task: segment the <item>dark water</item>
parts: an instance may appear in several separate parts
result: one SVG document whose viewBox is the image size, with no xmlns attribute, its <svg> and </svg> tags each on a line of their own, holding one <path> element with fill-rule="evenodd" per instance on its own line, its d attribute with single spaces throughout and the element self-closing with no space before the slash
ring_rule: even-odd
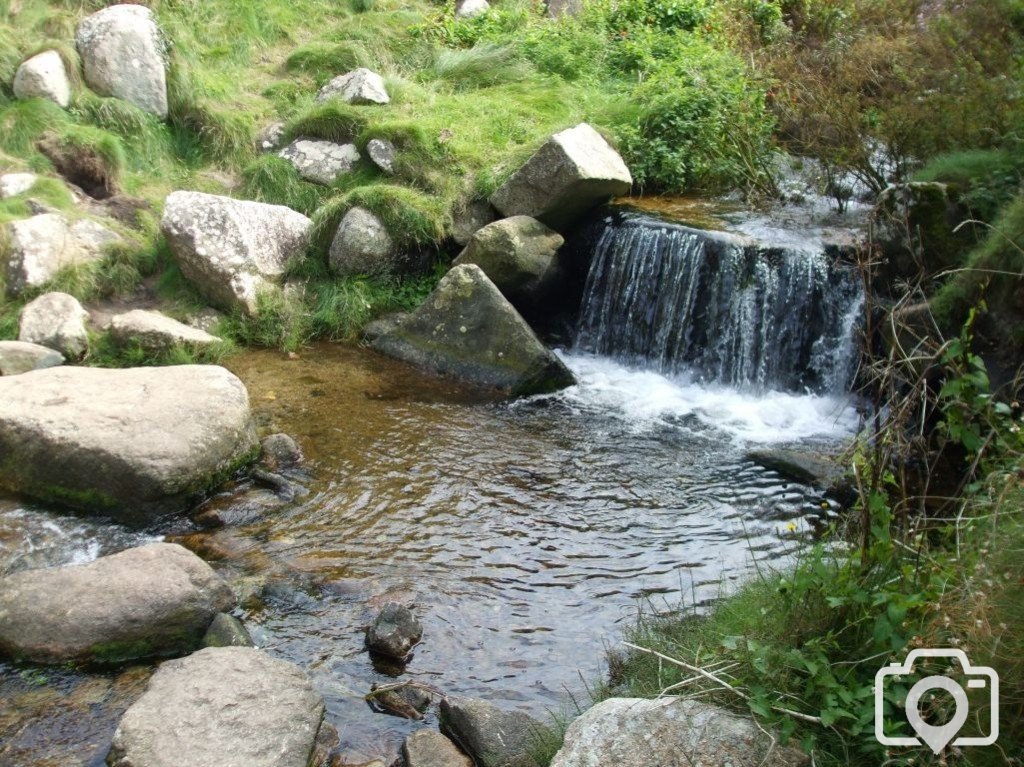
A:
<svg viewBox="0 0 1024 767">
<path fill-rule="evenodd" d="M 842 400 L 792 395 L 753 396 L 628 368 L 599 358 L 570 357 L 582 384 L 560 396 L 510 405 L 490 402 L 357 348 L 320 346 L 291 361 L 274 352 L 248 353 L 228 362 L 248 386 L 262 432 L 285 431 L 298 437 L 308 457 L 306 468 L 293 476 L 308 492 L 289 504 L 278 503 L 267 491 L 244 486 L 211 501 L 239 521 L 210 533 L 180 525 L 169 533 L 205 557 L 240 590 L 249 592 L 239 613 L 261 647 L 306 668 L 327 700 L 329 720 L 339 729 L 346 764 L 393 755 L 414 724 L 371 711 L 361 696 L 393 670 L 376 667 L 363 648 L 363 627 L 388 598 L 414 603 L 426 634 L 404 677 L 540 714 L 565 707 L 569 690 L 585 696 L 584 683 L 600 680 L 605 647 L 615 644 L 644 601 L 656 607 L 712 598 L 748 572 L 753 558 L 778 566 L 798 546 L 802 535 L 828 512 L 821 498 L 745 461 L 741 455 L 753 441 L 834 441 L 852 426 Z M 118 716 L 142 689 L 146 668 L 104 675 L 0 666 L 0 764 L 100 764 Z M 122 528 L 34 511 L 12 501 L 0 506 L 0 564 L 8 569 L 92 558 L 146 539 Z"/>
</svg>

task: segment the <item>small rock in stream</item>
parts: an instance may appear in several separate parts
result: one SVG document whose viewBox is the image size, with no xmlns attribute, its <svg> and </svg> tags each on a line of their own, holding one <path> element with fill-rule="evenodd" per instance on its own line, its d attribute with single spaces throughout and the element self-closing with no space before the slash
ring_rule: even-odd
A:
<svg viewBox="0 0 1024 767">
<path fill-rule="evenodd" d="M 252 647 L 256 645 L 240 620 L 226 613 L 220 613 L 214 618 L 202 640 L 203 647 Z"/>
<path fill-rule="evenodd" d="M 370 650 L 396 660 L 404 660 L 422 637 L 422 625 L 410 609 L 396 602 L 389 602 L 382 609 L 367 630 L 366 643 Z"/>
<path fill-rule="evenodd" d="M 529 754 L 542 725 L 536 720 L 522 711 L 504 711 L 484 700 L 459 697 L 449 697 L 441 701 L 440 712 L 440 723 L 442 731 L 469 753 L 480 767 L 525 767 L 534 763 Z"/>
</svg>

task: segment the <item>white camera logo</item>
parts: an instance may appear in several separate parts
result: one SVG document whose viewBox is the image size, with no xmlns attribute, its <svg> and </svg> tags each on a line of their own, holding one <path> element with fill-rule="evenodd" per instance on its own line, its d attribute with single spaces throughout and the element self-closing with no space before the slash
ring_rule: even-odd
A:
<svg viewBox="0 0 1024 767">
<path fill-rule="evenodd" d="M 885 746 L 922 746 L 922 741 L 937 755 L 950 743 L 957 747 L 993 745 L 999 736 L 998 699 L 999 676 L 991 667 L 973 666 L 964 651 L 957 649 L 918 649 L 911 652 L 903 663 L 895 662 L 877 672 L 875 678 L 875 734 L 878 741 Z M 890 737 L 884 733 L 883 698 L 884 684 L 887 677 L 911 676 L 915 661 L 924 658 L 946 658 L 958 661 L 967 680 L 967 687 L 973 689 L 988 689 L 990 697 L 990 722 L 988 735 L 983 737 L 957 737 L 969 714 L 969 703 L 963 686 L 948 676 L 929 676 L 918 681 L 909 691 L 906 702 L 906 717 L 919 737 Z M 928 692 L 937 689 L 946 690 L 955 701 L 955 713 L 950 721 L 940 726 L 932 726 L 923 721 L 919 708 L 920 699 Z"/>
</svg>

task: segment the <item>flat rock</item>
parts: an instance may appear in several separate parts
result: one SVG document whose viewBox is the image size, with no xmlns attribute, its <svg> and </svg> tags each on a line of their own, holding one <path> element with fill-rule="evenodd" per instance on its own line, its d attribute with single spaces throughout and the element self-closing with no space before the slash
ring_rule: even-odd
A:
<svg viewBox="0 0 1024 767">
<path fill-rule="evenodd" d="M 207 347 L 222 343 L 221 339 L 204 331 L 177 321 L 157 311 L 143 310 L 133 310 L 112 318 L 110 328 L 111 335 L 115 342 L 122 346 L 133 343 L 148 351 L 157 352 L 168 350 L 176 346 L 185 346 L 193 349 Z"/>
<path fill-rule="evenodd" d="M 49 100 L 64 108 L 70 104 L 71 88 L 63 60 L 57 51 L 49 50 L 37 54 L 23 62 L 17 69 L 13 83 L 13 92 L 18 99 L 41 98 Z"/>
<path fill-rule="evenodd" d="M 388 602 L 367 629 L 366 644 L 372 651 L 397 660 L 405 659 L 417 643 L 421 640 L 423 631 L 421 624 L 409 608 L 396 602 Z"/>
<path fill-rule="evenodd" d="M 294 141 L 279 152 L 279 156 L 289 161 L 304 180 L 330 187 L 340 176 L 350 173 L 361 157 L 354 143 L 342 144 L 324 140 L 303 138 Z"/>
<path fill-rule="evenodd" d="M 146 693 L 126 711 L 115 733 L 108 763 L 112 767 L 306 767 L 312 763 L 324 712 L 324 702 L 306 674 L 296 666 L 250 647 L 205 648 L 187 657 L 164 662 L 150 680 Z"/>
<path fill-rule="evenodd" d="M 52 349 L 69 359 L 79 359 L 87 352 L 89 342 L 86 321 L 89 317 L 88 313 L 74 297 L 68 294 L 56 292 L 50 292 L 38 297 L 23 307 L 19 320 L 19 341 L 44 346 Z"/>
<path fill-rule="evenodd" d="M 464 753 L 447 737 L 437 731 L 422 729 L 413 733 L 406 738 L 402 749 L 406 767 L 474 767 L 473 760 Z"/>
<path fill-rule="evenodd" d="M 402 269 L 401 255 L 382 221 L 376 215 L 362 207 L 354 207 L 343 215 L 331 244 L 329 252 L 329 263 L 333 272 L 341 276 L 371 275 L 376 276 L 393 275 Z"/>
<path fill-rule="evenodd" d="M 551 763 L 551 767 L 593 767 L 607 765 L 618 767 L 692 767 L 696 765 L 742 767 L 796 767 L 810 763 L 802 751 L 778 744 L 773 750 L 771 737 L 757 726 L 750 716 L 743 716 L 697 701 L 674 698 L 646 699 L 612 698 L 597 704 L 571 724 L 566 733 L 564 744 Z"/>
<path fill-rule="evenodd" d="M 59 366 L 65 363 L 64 357 L 57 351 L 41 345 L 19 341 L 0 341 L 0 376 L 8 376 L 17 375 L 31 371 Z"/>
<path fill-rule="evenodd" d="M 339 98 L 350 104 L 388 104 L 390 100 L 382 76 L 366 68 L 359 68 L 334 78 L 322 87 L 319 91 L 316 98 L 317 102 L 324 102 L 332 99 Z"/>
<path fill-rule="evenodd" d="M 24 193 L 30 190 L 36 183 L 39 179 L 39 176 L 33 173 L 7 173 L 0 176 L 0 199 L 7 199 Z"/>
<path fill-rule="evenodd" d="M 375 139 L 370 140 L 367 144 L 366 149 L 371 161 L 383 172 L 388 175 L 394 175 L 394 164 L 397 152 L 395 145 L 391 142 L 385 139 Z"/>
<path fill-rule="evenodd" d="M 24 571 L 0 578 L 0 650 L 12 658 L 43 662 L 86 661 L 111 663 L 184 653 L 196 648 L 215 615 L 235 605 L 234 594 L 204 561 L 177 544 L 155 543 L 100 558 L 88 564 Z"/>
<path fill-rule="evenodd" d="M 786 478 L 798 483 L 810 486 L 834 496 L 845 504 L 851 501 L 855 492 L 847 470 L 837 461 L 837 456 L 796 449 L 778 448 L 752 450 L 745 455 L 747 459 L 759 465 L 774 471 Z"/>
<path fill-rule="evenodd" d="M 177 191 L 167 197 L 161 228 L 184 275 L 210 301 L 227 310 L 237 307 L 250 314 L 256 312 L 259 293 L 278 290 L 288 262 L 304 254 L 311 222 L 307 217 L 287 207 L 194 192 Z"/>
<path fill-rule="evenodd" d="M 58 367 L 0 379 L 0 455 L 17 457 L 0 463 L 0 487 L 76 509 L 101 512 L 130 524 L 145 525 L 164 514 L 185 510 L 197 494 L 222 481 L 228 473 L 257 456 L 258 447 L 245 386 L 226 369 L 205 364 L 131 369 L 114 369 Z"/>
<path fill-rule="evenodd" d="M 394 328 L 375 339 L 371 344 L 374 349 L 428 370 L 456 377 L 477 385 L 495 388 L 514 396 L 551 392 L 573 385 L 576 381 L 560 359 L 544 345 L 525 321 L 478 266 L 467 264 L 452 268 L 421 306 L 411 313 Z"/>
<path fill-rule="evenodd" d="M 480 767 L 525 767 L 535 765 L 529 754 L 542 728 L 539 722 L 522 711 L 505 711 L 484 700 L 449 696 L 440 703 L 440 723 L 442 731 L 448 735 L 468 753 Z"/>
<path fill-rule="evenodd" d="M 167 44 L 150 9 L 142 5 L 122 4 L 107 7 L 85 18 L 77 27 L 76 46 L 81 57 L 84 77 L 89 87 L 100 95 L 119 98 L 161 118 L 167 118 L 168 106 L 166 79 L 167 61 Z"/>
<path fill-rule="evenodd" d="M 611 197 L 627 193 L 633 184 L 631 174 L 620 156 L 595 129 L 584 122 L 554 135 L 492 195 L 490 202 L 506 217 L 521 215 L 531 216 L 556 229 L 563 229 L 569 226 L 585 212 Z"/>
</svg>

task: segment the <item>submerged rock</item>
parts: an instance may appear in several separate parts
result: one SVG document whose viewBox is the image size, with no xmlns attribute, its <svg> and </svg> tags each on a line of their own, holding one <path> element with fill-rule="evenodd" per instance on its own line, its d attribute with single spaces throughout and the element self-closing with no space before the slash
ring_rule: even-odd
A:
<svg viewBox="0 0 1024 767">
<path fill-rule="evenodd" d="M 226 613 L 218 613 L 213 619 L 203 637 L 202 642 L 202 647 L 253 647 L 254 643 L 251 637 L 240 620 Z"/>
<path fill-rule="evenodd" d="M 25 571 L 0 578 L 0 649 L 10 657 L 41 662 L 85 661 L 110 663 L 189 652 L 196 647 L 216 614 L 234 606 L 236 600 L 230 589 L 203 560 L 176 544 L 156 543 L 100 558 L 88 564 Z"/>
<path fill-rule="evenodd" d="M 19 341 L 44 346 L 55 350 L 69 359 L 78 359 L 87 352 L 89 340 L 85 323 L 89 316 L 88 313 L 74 297 L 66 293 L 51 292 L 34 299 L 22 309 L 19 320 Z"/>
<path fill-rule="evenodd" d="M 339 98 L 350 104 L 389 104 L 390 98 L 385 87 L 383 79 L 380 75 L 366 68 L 360 68 L 334 78 L 322 87 L 316 97 L 317 102 L 324 102 L 332 99 Z"/>
<path fill-rule="evenodd" d="M 643 699 L 612 698 L 596 705 L 571 724 L 566 733 L 564 745 L 551 762 L 551 767 L 592 767 L 596 765 L 614 765 L 618 767 L 689 767 L 693 765 L 729 765 L 733 767 L 796 767 L 809 763 L 808 757 L 795 748 L 779 745 L 748 716 L 744 717 L 705 703 L 677 698 Z"/>
<path fill-rule="evenodd" d="M 389 275 L 400 271 L 400 254 L 382 221 L 374 214 L 362 207 L 354 207 L 344 215 L 333 238 L 329 253 L 329 261 L 332 271 L 341 276 L 372 275 Z"/>
<path fill-rule="evenodd" d="M 745 458 L 759 465 L 774 471 L 793 481 L 813 487 L 835 497 L 844 503 L 852 502 L 855 492 L 851 478 L 843 465 L 839 463 L 838 456 L 796 449 L 774 448 L 750 451 Z"/>
<path fill-rule="evenodd" d="M 256 457 L 258 447 L 245 386 L 232 374 L 219 366 L 187 365 L 156 368 L 116 369 L 58 367 L 0 379 L 0 455 L 17 456 L 18 460 L 0 462 L 0 486 L 74 509 L 102 512 L 128 524 L 146 525 L 162 514 L 184 510 L 198 493 L 223 480 L 234 469 Z"/>
<path fill-rule="evenodd" d="M 108 763 L 112 767 L 306 767 L 312 763 L 324 712 L 323 698 L 315 691 L 307 675 L 296 666 L 250 647 L 205 648 L 187 657 L 163 663 L 152 678 L 144 695 L 126 711 L 115 733 Z"/>
<path fill-rule="evenodd" d="M 120 4 L 107 7 L 85 18 L 78 27 L 75 44 L 81 57 L 85 80 L 89 87 L 101 95 L 119 98 L 161 118 L 168 117 L 168 105 L 166 79 L 167 59 L 167 44 L 150 9 L 141 5 Z"/>
<path fill-rule="evenodd" d="M 620 156 L 594 128 L 584 122 L 575 127 L 555 134 L 503 185 L 493 194 L 490 201 L 506 217 L 521 215 L 531 216 L 556 229 L 567 227 L 588 210 L 611 197 L 627 193 L 633 184 L 631 174 Z"/>
<path fill-rule="evenodd" d="M 148 351 L 155 352 L 165 351 L 176 346 L 183 346 L 195 349 L 207 347 L 222 343 L 221 339 L 199 329 L 177 321 L 157 311 L 139 310 L 132 311 L 113 317 L 110 328 L 113 339 L 122 346 L 133 343 Z"/>
<path fill-rule="evenodd" d="M 473 761 L 456 746 L 449 738 L 438 732 L 426 729 L 421 729 L 408 736 L 403 744 L 402 753 L 405 760 L 406 767 L 474 767 Z"/>
<path fill-rule="evenodd" d="M 12 222 L 8 226 L 8 259 L 6 271 L 6 289 L 9 296 L 17 296 L 27 289 L 41 287 L 53 278 L 62 268 L 96 261 L 103 257 L 107 247 L 122 240 L 119 235 L 103 225 L 86 218 L 72 222 L 62 214 L 49 212 Z"/>
<path fill-rule="evenodd" d="M 35 370 L 63 365 L 65 360 L 59 352 L 41 345 L 19 341 L 0 341 L 0 376 L 8 376 L 17 375 Z"/>
<path fill-rule="evenodd" d="M 301 448 L 294 438 L 284 433 L 275 433 L 264 438 L 261 443 L 261 462 L 264 466 L 272 471 L 282 468 L 290 468 L 302 463 L 303 455 Z"/>
<path fill-rule="evenodd" d="M 49 100 L 64 108 L 70 104 L 71 88 L 63 60 L 57 51 L 49 50 L 37 54 L 23 62 L 17 69 L 13 83 L 13 92 L 18 99 L 41 98 Z"/>
<path fill-rule="evenodd" d="M 487 701 L 471 698 L 449 697 L 440 702 L 440 728 L 472 756 L 479 767 L 532 767 L 536 763 L 528 756 L 542 728 L 539 722 L 522 711 L 505 712 Z"/>
<path fill-rule="evenodd" d="M 259 294 L 278 290 L 289 260 L 303 255 L 312 221 L 307 217 L 287 207 L 194 192 L 177 191 L 167 197 L 161 228 L 184 275 L 210 301 L 227 310 L 237 307 L 250 314 L 255 313 Z"/>
<path fill-rule="evenodd" d="M 426 369 L 460 378 L 477 385 L 497 388 L 514 396 L 552 392 L 574 384 L 575 380 L 563 363 L 540 341 L 526 322 L 480 269 L 474 265 L 455 266 L 441 281 L 424 303 L 393 329 L 371 342 L 374 349 Z"/>
<path fill-rule="evenodd" d="M 393 659 L 402 660 L 408 656 L 412 649 L 422 638 L 422 625 L 410 609 L 396 602 L 389 602 L 383 608 L 368 628 L 366 636 L 366 644 L 370 650 Z"/>
<path fill-rule="evenodd" d="M 297 139 L 279 152 L 279 156 L 289 161 L 304 180 L 330 187 L 340 176 L 350 173 L 360 158 L 359 152 L 354 144 L 341 144 L 329 141 L 314 139 Z"/>
</svg>

